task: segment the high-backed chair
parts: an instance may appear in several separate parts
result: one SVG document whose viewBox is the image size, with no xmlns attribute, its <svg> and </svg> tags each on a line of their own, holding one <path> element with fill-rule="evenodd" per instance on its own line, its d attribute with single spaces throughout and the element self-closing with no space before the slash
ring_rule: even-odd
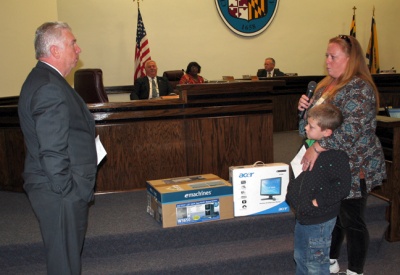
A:
<svg viewBox="0 0 400 275">
<path fill-rule="evenodd" d="M 95 68 L 93 69 L 81 69 L 76 71 L 74 75 L 74 88 L 83 99 L 87 103 L 102 103 L 109 102 L 108 97 L 106 93 L 103 85 L 102 70 Z"/>
<path fill-rule="evenodd" d="M 171 71 L 166 71 L 163 73 L 163 77 L 166 77 L 170 83 L 173 89 L 175 89 L 184 73 L 184 71 L 182 70 L 169 70 Z"/>
</svg>

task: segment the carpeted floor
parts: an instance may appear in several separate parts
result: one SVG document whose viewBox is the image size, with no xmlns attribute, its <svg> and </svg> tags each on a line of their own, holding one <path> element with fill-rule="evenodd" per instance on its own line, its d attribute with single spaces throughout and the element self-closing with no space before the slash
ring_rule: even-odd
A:
<svg viewBox="0 0 400 275">
<path fill-rule="evenodd" d="M 294 219 L 292 213 L 234 218 L 229 220 L 169 228 L 164 229 L 146 213 L 146 192 L 142 190 L 133 192 L 96 195 L 95 203 L 89 210 L 89 224 L 83 256 L 83 274 L 242 274 L 277 274 L 285 275 L 294 274 L 293 249 L 293 231 Z M 18 193 L 0 192 L 0 274 L 45 274 L 45 266 L 42 243 L 38 224 L 25 194 Z M 400 267 L 400 242 L 388 243 L 382 237 L 387 225 L 384 219 L 386 203 L 371 196 L 368 205 L 367 218 L 371 236 L 371 242 L 369 254 L 365 268 L 365 275 L 392 275 L 397 274 Z M 274 134 L 274 145 L 275 162 L 289 163 L 300 146 L 302 140 L 295 131 Z M 344 256 L 340 261 L 343 272 L 346 266 L 346 260 Z"/>
<path fill-rule="evenodd" d="M 95 203 L 90 210 L 89 226 L 83 257 L 83 274 L 236 274 L 293 274 L 294 264 L 292 259 L 293 243 L 293 226 L 294 222 L 292 213 L 236 218 L 229 220 L 163 229 L 146 212 L 146 193 L 143 191 L 97 195 Z M 45 267 L 43 249 L 37 222 L 25 194 L 0 192 L 0 262 L 1 274 L 43 274 Z M 389 243 L 383 240 L 385 225 L 383 219 L 386 203 L 373 197 L 369 197 L 368 220 L 371 236 L 370 256 L 367 261 L 365 274 L 396 274 L 400 266 L 400 243 Z M 345 268 L 346 260 L 341 259 L 341 265 Z M 262 273 L 263 269 L 271 272 Z M 250 272 L 242 272 L 248 268 Z M 202 255 L 209 255 L 205 259 Z"/>
</svg>

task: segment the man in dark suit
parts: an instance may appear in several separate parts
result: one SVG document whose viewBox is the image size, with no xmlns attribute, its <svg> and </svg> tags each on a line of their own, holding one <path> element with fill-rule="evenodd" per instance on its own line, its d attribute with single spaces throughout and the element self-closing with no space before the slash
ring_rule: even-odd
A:
<svg viewBox="0 0 400 275">
<path fill-rule="evenodd" d="M 23 175 L 24 181 L 24 187 L 39 222 L 47 259 L 47 274 L 81 274 L 81 254 L 87 227 L 89 202 L 94 199 L 94 187 L 97 169 L 97 157 L 95 139 L 95 125 L 93 117 L 81 97 L 74 91 L 65 78 L 76 65 L 81 51 L 68 24 L 60 22 L 48 22 L 40 26 L 36 31 L 34 40 L 37 63 L 28 76 L 22 87 L 18 105 L 18 110 L 21 128 L 23 133 L 26 147 L 26 155 Z"/>
<path fill-rule="evenodd" d="M 167 78 L 157 76 L 157 70 L 158 70 L 156 62 L 152 60 L 148 60 L 145 64 L 145 68 L 146 76 L 139 78 L 135 80 L 133 90 L 130 95 L 131 100 L 146 99 L 159 98 L 157 97 L 165 96 L 173 92 L 173 89 Z"/>
<path fill-rule="evenodd" d="M 280 76 L 284 76 L 285 74 L 278 69 L 276 68 L 275 70 L 275 60 L 272 58 L 270 57 L 265 59 L 264 66 L 265 69 L 262 69 L 258 70 L 257 75 L 259 77 L 271 77 Z"/>
</svg>

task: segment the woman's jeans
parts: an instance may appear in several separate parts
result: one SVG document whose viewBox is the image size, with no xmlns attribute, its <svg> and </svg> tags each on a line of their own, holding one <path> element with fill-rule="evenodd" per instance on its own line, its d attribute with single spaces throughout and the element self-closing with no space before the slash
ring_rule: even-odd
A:
<svg viewBox="0 0 400 275">
<path fill-rule="evenodd" d="M 363 273 L 363 269 L 367 254 L 369 243 L 369 233 L 365 221 L 365 211 L 367 200 L 367 196 L 365 180 L 363 178 L 360 183 L 362 194 L 362 198 L 352 199 L 346 199 L 341 202 L 341 209 L 334 229 L 332 235 L 332 244 L 330 254 L 330 259 L 338 259 L 340 254 L 341 246 L 345 237 L 346 237 L 347 241 L 348 269 L 359 274 Z"/>
<path fill-rule="evenodd" d="M 330 275 L 329 268 L 330 264 L 329 257 L 331 242 L 332 231 L 335 225 L 336 217 L 328 221 L 320 224 L 310 225 L 302 225 L 296 220 L 295 230 L 294 237 L 295 235 L 294 248 L 294 257 L 296 264 L 296 275 Z"/>
</svg>

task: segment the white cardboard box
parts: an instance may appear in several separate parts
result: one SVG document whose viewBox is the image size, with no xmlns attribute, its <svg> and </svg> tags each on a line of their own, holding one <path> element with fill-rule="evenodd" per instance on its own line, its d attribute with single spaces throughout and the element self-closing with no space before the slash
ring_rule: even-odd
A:
<svg viewBox="0 0 400 275">
<path fill-rule="evenodd" d="M 232 196 L 233 192 L 231 184 L 215 175 L 211 174 L 199 175 L 184 177 L 147 181 L 147 212 L 157 221 L 162 224 L 163 228 L 197 223 L 215 221 L 226 219 L 233 218 L 233 201 Z"/>
<path fill-rule="evenodd" d="M 230 181 L 233 186 L 234 214 L 235 217 L 242 216 L 266 214 L 290 212 L 289 206 L 285 200 L 289 178 L 289 164 L 279 163 L 261 164 L 257 163 L 253 165 L 239 166 L 233 166 L 229 168 L 229 173 Z"/>
</svg>

